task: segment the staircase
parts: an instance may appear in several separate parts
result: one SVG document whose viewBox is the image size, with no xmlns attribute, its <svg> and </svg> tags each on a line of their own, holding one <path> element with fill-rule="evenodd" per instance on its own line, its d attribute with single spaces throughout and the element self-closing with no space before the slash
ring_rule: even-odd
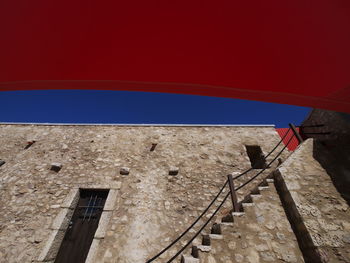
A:
<svg viewBox="0 0 350 263">
<path fill-rule="evenodd" d="M 182 247 L 166 262 L 170 263 L 181 255 L 181 263 L 224 263 L 245 262 L 249 263 L 270 262 L 304 262 L 303 256 L 300 250 L 295 236 L 283 208 L 274 184 L 274 180 L 268 177 L 259 184 L 239 203 L 237 199 L 237 191 L 254 181 L 276 160 L 286 148 L 294 136 L 292 136 L 285 145 L 269 163 L 260 171 L 239 186 L 235 186 L 234 181 L 236 181 L 254 168 L 249 169 L 242 173 L 234 177 L 230 173 L 227 180 L 213 200 L 191 225 L 171 243 L 163 249 L 156 255 L 149 259 L 146 263 L 151 263 L 166 252 L 191 230 L 196 233 L 186 242 L 181 243 Z M 207 214 L 205 223 L 195 232 L 193 228 L 197 223 L 209 210 L 228 184 L 229 191 L 225 196 L 212 214 Z M 217 218 L 217 213 L 223 205 L 230 195 L 233 206 L 233 212 L 227 214 L 221 218 Z M 288 130 L 279 143 L 267 154 L 265 158 L 275 151 L 285 138 L 290 130 Z M 208 230 L 209 222 L 214 222 Z M 186 251 L 190 248 L 191 251 Z"/>
<path fill-rule="evenodd" d="M 229 263 L 242 262 L 246 263 L 271 262 L 304 262 L 303 257 L 293 232 L 285 214 L 280 200 L 275 188 L 273 179 L 265 179 L 241 204 L 241 212 L 233 212 L 221 218 L 216 218 L 215 221 L 207 232 L 203 231 L 202 236 L 196 239 L 192 243 L 192 248 L 181 256 L 181 263 Z"/>
</svg>

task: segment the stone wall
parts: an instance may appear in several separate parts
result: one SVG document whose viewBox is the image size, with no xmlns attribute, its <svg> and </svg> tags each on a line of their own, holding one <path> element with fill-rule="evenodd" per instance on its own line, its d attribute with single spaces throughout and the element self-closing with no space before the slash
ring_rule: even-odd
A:
<svg viewBox="0 0 350 263">
<path fill-rule="evenodd" d="M 311 134 L 306 134 L 306 138 L 312 138 L 327 142 L 332 145 L 332 141 L 337 140 L 339 143 L 346 144 L 350 142 L 350 116 L 349 114 L 319 109 L 313 109 L 309 114 L 307 118 L 303 121 L 302 126 L 306 126 L 301 130 L 306 133 L 313 133 Z M 324 125 L 319 127 L 309 127 L 315 125 Z M 320 133 L 322 134 L 315 134 Z"/>
<path fill-rule="evenodd" d="M 199 258 L 201 263 L 241 263 L 286 262 L 295 263 L 304 261 L 295 236 L 286 216 L 280 200 L 273 183 L 274 179 L 267 179 L 269 183 L 265 186 L 259 187 L 259 194 L 250 195 L 252 199 L 250 203 L 243 203 L 244 212 L 238 213 L 233 213 L 234 223 L 223 223 L 218 219 L 216 224 L 220 224 L 222 235 L 213 236 L 210 246 L 210 253 L 200 253 Z"/>
<path fill-rule="evenodd" d="M 316 263 L 317 262 L 350 262 L 350 209 L 346 202 L 341 196 L 334 186 L 330 177 L 320 164 L 314 158 L 314 140 L 308 139 L 281 165 L 275 173 L 275 180 L 286 210 L 292 223 L 300 245 L 304 253 L 306 262 Z"/>
<path fill-rule="evenodd" d="M 161 249 L 180 233 L 196 218 L 217 192 L 224 182 L 228 173 L 244 171 L 251 166 L 244 145 L 260 145 L 265 154 L 277 144 L 280 138 L 273 127 L 178 127 L 84 126 L 0 125 L 0 159 L 7 161 L 0 169 L 0 262 L 28 262 L 52 260 L 43 256 L 48 249 L 48 244 L 54 239 L 53 235 L 61 233 L 54 221 L 65 217 L 63 210 L 68 211 L 67 200 L 74 190 L 80 188 L 103 188 L 114 189 L 115 203 L 106 213 L 103 228 L 95 238 L 89 258 L 93 262 L 141 263 Z M 52 162 L 62 164 L 62 169 L 58 172 L 50 170 Z M 169 175 L 170 167 L 176 167 L 180 170 L 176 176 Z M 126 175 L 119 174 L 121 167 L 130 168 L 130 173 Z M 250 189 L 246 188 L 239 192 L 239 200 L 248 193 Z M 36 141 L 28 149 L 24 149 L 28 142 Z M 155 151 L 150 151 L 153 142 L 157 144 Z M 239 182 L 242 182 L 254 174 L 249 174 Z M 267 159 L 273 159 L 274 154 Z M 230 207 L 228 202 L 225 209 Z"/>
<path fill-rule="evenodd" d="M 315 139 L 315 145 L 313 153 L 314 157 L 318 161 L 331 177 L 334 184 L 343 197 L 348 203 L 350 206 L 350 115 L 343 113 L 318 109 L 313 109 L 302 125 L 308 126 L 318 124 L 322 124 L 325 126 L 319 127 L 307 127 L 302 130 L 304 133 L 308 133 L 307 137 Z M 314 134 L 316 133 L 324 133 L 322 134 Z"/>
</svg>

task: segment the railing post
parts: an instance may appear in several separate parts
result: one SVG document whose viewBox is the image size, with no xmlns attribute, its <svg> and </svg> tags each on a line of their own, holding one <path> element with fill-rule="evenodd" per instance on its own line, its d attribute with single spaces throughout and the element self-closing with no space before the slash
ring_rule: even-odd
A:
<svg viewBox="0 0 350 263">
<path fill-rule="evenodd" d="M 300 135 L 296 129 L 296 127 L 291 123 L 289 123 L 289 125 L 293 132 L 299 142 L 300 145 L 303 141 L 302 137 Z"/>
<path fill-rule="evenodd" d="M 235 193 L 233 178 L 231 174 L 228 175 L 228 180 L 230 191 L 231 198 L 233 206 L 233 211 L 235 212 L 239 212 L 239 208 L 236 192 Z"/>
</svg>

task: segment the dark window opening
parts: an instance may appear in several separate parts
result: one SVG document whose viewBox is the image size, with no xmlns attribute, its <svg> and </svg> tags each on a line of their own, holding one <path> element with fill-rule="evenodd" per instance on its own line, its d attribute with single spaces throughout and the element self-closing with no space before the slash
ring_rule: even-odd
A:
<svg viewBox="0 0 350 263">
<path fill-rule="evenodd" d="M 61 170 L 62 166 L 62 164 L 58 163 L 52 163 L 51 166 L 50 170 L 57 172 L 59 172 Z"/>
<path fill-rule="evenodd" d="M 27 144 L 24 149 L 27 149 L 33 145 L 36 141 L 32 140 L 34 141 L 28 141 Z"/>
<path fill-rule="evenodd" d="M 150 151 L 154 151 L 157 145 L 158 144 L 153 143 L 150 149 Z"/>
<path fill-rule="evenodd" d="M 88 254 L 91 245 L 98 225 L 109 190 L 80 189 L 80 197 L 65 235 L 56 258 L 55 263 L 84 263 Z"/>
<path fill-rule="evenodd" d="M 246 148 L 247 153 L 251 163 L 252 168 L 257 169 L 263 169 L 267 167 L 267 166 L 264 154 L 263 153 L 260 146 L 245 146 Z"/>
</svg>

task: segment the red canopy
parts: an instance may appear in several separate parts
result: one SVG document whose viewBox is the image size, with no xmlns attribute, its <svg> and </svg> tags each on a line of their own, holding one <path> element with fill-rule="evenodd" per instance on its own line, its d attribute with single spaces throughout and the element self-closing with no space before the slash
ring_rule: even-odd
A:
<svg viewBox="0 0 350 263">
<path fill-rule="evenodd" d="M 67 88 L 137 90 L 209 95 L 276 102 L 350 112 L 350 1 L 346 0 L 299 0 L 239 1 L 235 0 L 201 1 L 188 0 L 166 1 L 157 0 L 99 1 L 67 1 L 28 0 L 16 1 L 5 0 L 0 2 L 0 90 Z"/>
</svg>

